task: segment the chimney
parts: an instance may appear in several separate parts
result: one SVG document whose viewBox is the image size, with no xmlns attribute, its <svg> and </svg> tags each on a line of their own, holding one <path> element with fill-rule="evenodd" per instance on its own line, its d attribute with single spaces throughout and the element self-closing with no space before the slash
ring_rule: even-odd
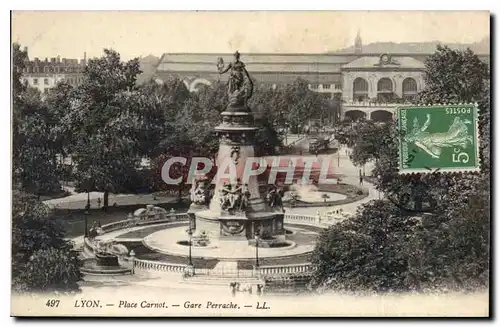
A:
<svg viewBox="0 0 500 327">
<path fill-rule="evenodd" d="M 24 48 L 24 52 L 28 52 L 28 48 L 26 45 Z"/>
<path fill-rule="evenodd" d="M 60 57 L 58 54 L 57 59 L 57 63 L 60 63 Z"/>
</svg>

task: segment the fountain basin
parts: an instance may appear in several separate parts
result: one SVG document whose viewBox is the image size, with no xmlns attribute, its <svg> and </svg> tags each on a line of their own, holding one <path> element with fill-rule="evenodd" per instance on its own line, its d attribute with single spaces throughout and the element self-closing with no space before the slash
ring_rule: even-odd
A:
<svg viewBox="0 0 500 327">
<path fill-rule="evenodd" d="M 106 253 L 96 253 L 95 255 L 96 259 L 96 263 L 98 266 L 107 267 L 119 266 L 118 258 L 117 255 Z"/>
<path fill-rule="evenodd" d="M 121 275 L 130 274 L 132 271 L 132 269 L 119 265 L 117 260 L 117 265 L 101 265 L 101 260 L 96 258 L 88 258 L 83 260 L 83 265 L 80 269 L 82 273 L 90 275 Z"/>
</svg>

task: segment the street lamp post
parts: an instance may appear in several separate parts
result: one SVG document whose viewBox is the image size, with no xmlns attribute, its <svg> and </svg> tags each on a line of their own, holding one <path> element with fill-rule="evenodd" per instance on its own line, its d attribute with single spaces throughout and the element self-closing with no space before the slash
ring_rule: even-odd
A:
<svg viewBox="0 0 500 327">
<path fill-rule="evenodd" d="M 90 213 L 90 198 L 89 191 L 87 191 L 88 196 L 87 199 L 87 203 L 85 207 L 84 218 L 84 226 L 85 230 L 84 233 L 84 237 L 88 237 L 88 217 Z"/>
<path fill-rule="evenodd" d="M 190 225 L 188 232 L 189 238 L 189 266 L 192 266 L 192 235 L 193 233 Z"/>
<path fill-rule="evenodd" d="M 258 239 L 259 237 L 257 233 L 255 233 L 255 238 L 256 244 L 255 242 L 256 252 L 256 268 L 260 267 L 259 266 L 258 251 Z"/>
</svg>

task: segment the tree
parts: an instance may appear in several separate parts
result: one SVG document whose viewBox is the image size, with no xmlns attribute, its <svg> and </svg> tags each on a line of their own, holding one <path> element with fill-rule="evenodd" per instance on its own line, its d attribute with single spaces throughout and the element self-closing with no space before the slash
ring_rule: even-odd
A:
<svg viewBox="0 0 500 327">
<path fill-rule="evenodd" d="M 314 277 L 314 286 L 319 287 L 341 287 L 351 289 L 380 289 L 380 285 L 394 289 L 449 287 L 464 288 L 483 286 L 488 284 L 490 184 L 489 163 L 489 124 L 490 115 L 488 69 L 470 50 L 461 52 L 438 46 L 437 52 L 426 61 L 426 87 L 418 96 L 419 103 L 455 103 L 477 101 L 479 105 L 482 165 L 480 173 L 445 174 L 437 173 L 402 175 L 398 174 L 398 152 L 397 141 L 399 133 L 394 123 L 377 126 L 369 122 L 345 124 L 338 134 L 342 142 L 353 147 L 353 160 L 361 163 L 371 159 L 376 162 L 372 175 L 377 177 L 374 182 L 377 188 L 386 194 L 387 199 L 368 204 L 350 220 L 351 225 L 334 226 L 322 236 L 322 241 L 318 244 L 313 260 L 318 269 Z M 381 249 L 374 241 L 372 228 L 385 228 L 386 240 Z M 370 271 L 375 263 L 386 273 L 387 280 L 381 280 Z M 337 264 L 340 258 L 341 263 L 352 261 L 362 265 L 353 267 Z M 399 259 L 398 265 L 388 269 L 395 258 Z M 333 241 L 343 243 L 331 250 Z M 389 234 L 403 236 L 391 238 Z M 345 234 L 344 228 L 351 232 Z M 377 205 L 386 209 L 380 210 Z"/>
<path fill-rule="evenodd" d="M 324 99 L 321 94 L 314 92 L 310 90 L 306 81 L 301 79 L 298 79 L 291 84 L 286 85 L 283 91 L 283 102 L 286 103 L 286 110 L 285 115 L 287 123 L 292 127 L 292 130 L 299 131 L 304 127 L 304 123 L 308 122 L 313 117 L 319 117 L 318 111 L 319 113 L 325 105 Z"/>
<path fill-rule="evenodd" d="M 425 64 L 425 88 L 418 95 L 417 102 L 422 104 L 437 103 L 447 104 L 456 103 L 466 103 L 479 101 L 484 93 L 484 82 L 489 79 L 488 66 L 484 63 L 469 49 L 463 51 L 453 50 L 446 46 L 439 45 L 435 53 L 426 59 Z"/>
<path fill-rule="evenodd" d="M 37 200 L 34 196 L 18 190 L 14 190 L 12 198 L 12 280 L 13 288 L 17 291 L 73 291 L 78 289 L 77 282 L 81 280 L 81 275 L 79 271 L 80 263 L 77 252 L 73 250 L 73 244 L 64 238 L 64 232 L 61 223 L 51 216 L 51 210 L 45 205 Z"/>
<path fill-rule="evenodd" d="M 417 222 L 412 219 L 401 215 L 401 210 L 390 202 L 376 200 L 361 206 L 355 217 L 332 226 L 326 231 L 321 234 L 312 255 L 312 263 L 315 267 L 311 283 L 312 287 L 348 291 L 407 291 L 413 286 L 413 282 L 409 276 L 408 261 L 412 253 L 407 252 L 406 239 L 414 230 Z"/>
<path fill-rule="evenodd" d="M 256 131 L 255 140 L 255 155 L 260 157 L 264 156 L 273 155 L 277 153 L 277 149 L 281 148 L 283 144 L 281 135 L 276 131 L 275 127 L 269 120 L 265 119 L 256 120 L 256 125 L 260 128 Z"/>
<path fill-rule="evenodd" d="M 53 137 L 53 131 L 58 122 L 50 113 L 46 105 L 42 100 L 40 92 L 36 89 L 28 87 L 21 82 L 22 71 L 28 58 L 26 52 L 20 50 L 19 44 L 13 44 L 13 59 L 14 63 L 12 80 L 13 90 L 13 177 L 14 183 L 19 184 L 28 191 L 39 196 L 43 194 L 60 190 L 59 176 L 60 172 L 56 158 L 60 145 Z"/>
<path fill-rule="evenodd" d="M 79 291 L 78 281 L 82 280 L 79 268 L 81 265 L 76 255 L 70 251 L 51 248 L 36 251 L 30 258 L 19 275 L 15 277 L 16 291 L 41 292 L 59 291 L 60 292 L 72 292 Z"/>
<path fill-rule="evenodd" d="M 364 120 L 351 123 L 347 122 L 336 125 L 334 134 L 338 142 L 352 148 L 351 159 L 355 165 L 360 166 L 364 165 L 368 162 L 380 159 L 380 157 L 384 153 L 379 151 L 383 148 L 395 142 L 391 138 L 392 134 L 391 132 L 392 124 L 375 122 L 370 120 Z"/>
<path fill-rule="evenodd" d="M 162 118 L 154 112 L 157 107 L 157 99 L 151 99 L 140 92 L 136 86 L 136 78 L 140 72 L 138 60 L 134 59 L 127 62 L 121 62 L 119 54 L 112 50 L 105 49 L 103 57 L 89 60 L 88 64 L 85 68 L 83 82 L 72 92 L 71 109 L 63 119 L 65 123 L 63 133 L 74 135 L 70 149 L 77 167 L 75 174 L 78 189 L 87 191 L 96 190 L 104 192 L 103 201 L 103 209 L 107 210 L 110 192 L 136 191 L 139 165 L 142 159 L 156 148 L 153 137 L 158 134 L 156 121 Z"/>
</svg>

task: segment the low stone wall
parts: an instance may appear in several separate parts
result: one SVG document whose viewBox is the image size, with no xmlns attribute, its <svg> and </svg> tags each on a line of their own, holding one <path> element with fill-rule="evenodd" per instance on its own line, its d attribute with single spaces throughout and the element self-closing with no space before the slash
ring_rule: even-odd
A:
<svg viewBox="0 0 500 327">
<path fill-rule="evenodd" d="M 169 214 L 163 217 L 157 218 L 145 217 L 137 218 L 135 217 L 120 221 L 107 224 L 102 226 L 102 230 L 106 233 L 122 229 L 127 228 L 138 226 L 143 226 L 155 224 L 166 223 L 176 221 L 185 221 L 189 219 L 188 213 L 179 213 L 177 214 Z"/>
<path fill-rule="evenodd" d="M 261 277 L 270 276 L 278 276 L 302 273 L 312 273 L 312 266 L 309 262 L 300 264 L 293 264 L 270 266 L 261 266 L 256 271 L 248 270 L 239 270 L 239 276 L 257 276 Z M 180 213 L 166 216 L 161 219 L 138 220 L 134 218 L 107 224 L 102 226 L 104 233 L 137 226 L 144 226 L 171 222 L 188 220 L 189 216 L 185 213 Z M 188 266 L 184 264 L 177 264 L 159 261 L 139 259 L 129 256 L 121 259 L 134 264 L 134 269 L 138 269 L 177 274 L 184 274 Z M 335 219 L 325 217 L 318 221 L 318 217 L 307 215 L 285 214 L 284 220 L 296 224 L 313 225 L 325 228 Z M 85 237 L 84 244 L 84 252 L 89 253 L 95 253 L 97 245 L 91 240 Z M 197 271 L 203 276 L 204 268 L 195 269 L 195 273 Z M 212 271 L 209 274 L 207 270 L 207 275 L 217 275 L 217 273 Z"/>
</svg>

